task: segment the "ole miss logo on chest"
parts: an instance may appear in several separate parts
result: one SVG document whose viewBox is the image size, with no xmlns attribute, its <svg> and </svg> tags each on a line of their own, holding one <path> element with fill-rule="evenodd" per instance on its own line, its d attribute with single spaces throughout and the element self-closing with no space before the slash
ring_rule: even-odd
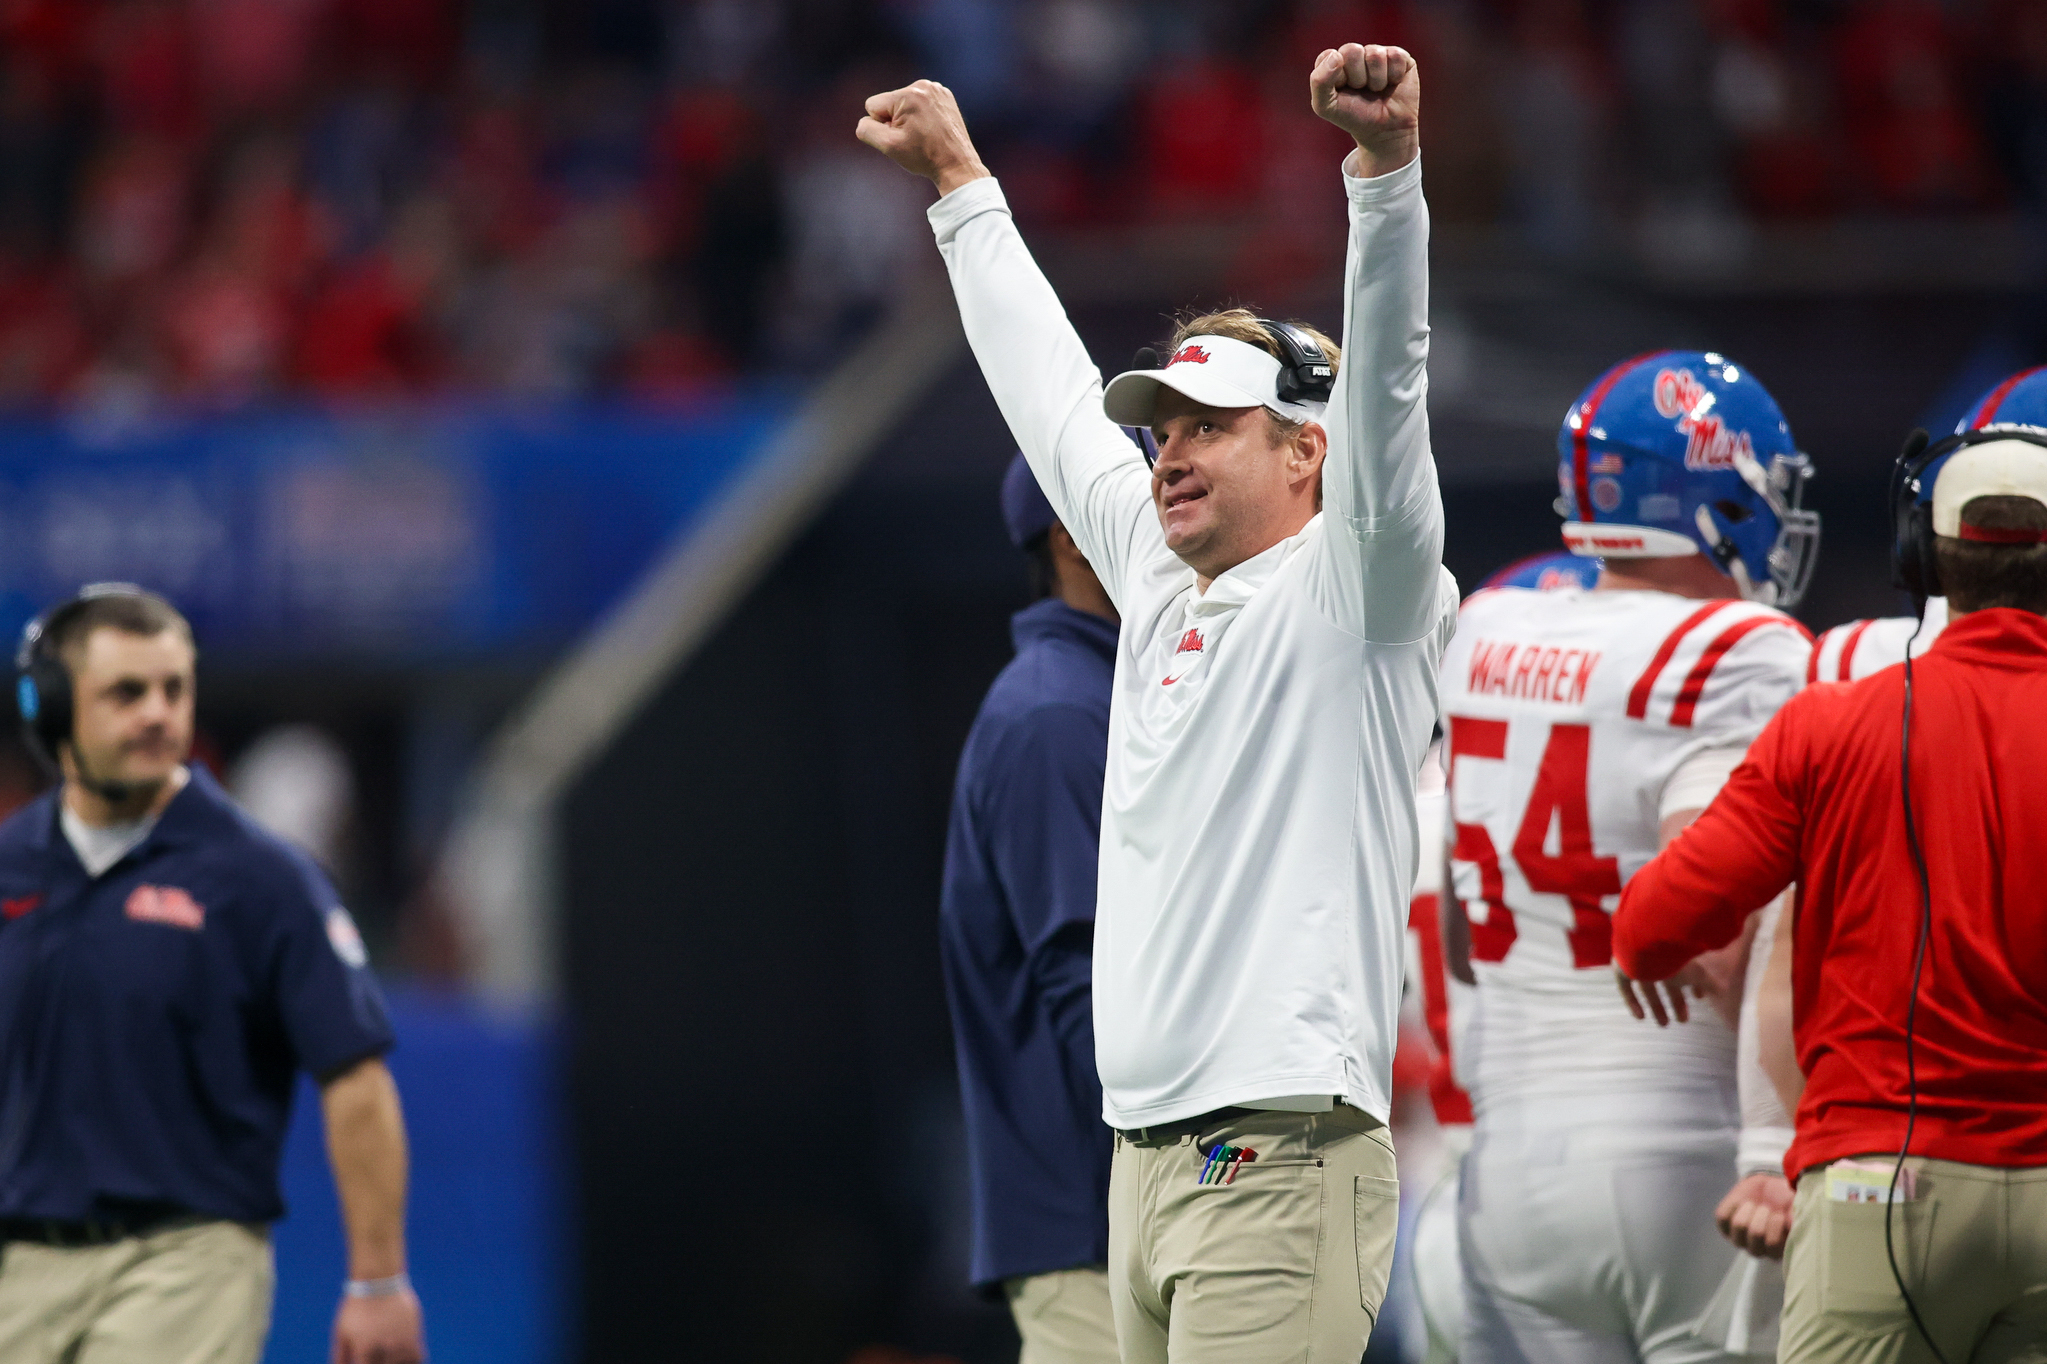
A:
<svg viewBox="0 0 2047 1364">
<path fill-rule="evenodd" d="M 1184 676 L 1192 660 L 1182 661 L 1186 655 L 1202 653 L 1204 645 L 1203 637 L 1198 629 L 1189 628 L 1179 638 L 1171 666 L 1173 671 L 1163 679 L 1161 685 L 1170 687 Z"/>
<path fill-rule="evenodd" d="M 144 884 L 137 886 L 130 894 L 124 906 L 126 917 L 134 921 L 161 924 L 191 931 L 203 930 L 206 910 L 186 891 L 180 888 Z"/>
</svg>

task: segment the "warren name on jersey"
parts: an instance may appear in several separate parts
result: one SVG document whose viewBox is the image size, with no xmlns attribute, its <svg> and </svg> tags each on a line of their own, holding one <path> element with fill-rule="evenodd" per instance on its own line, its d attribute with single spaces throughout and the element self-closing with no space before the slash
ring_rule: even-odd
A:
<svg viewBox="0 0 2047 1364">
<path fill-rule="evenodd" d="M 1656 853 L 1665 836 L 1705 806 L 1769 718 L 1804 682 L 1811 637 L 1786 613 L 1812 569 L 1818 521 L 1796 505 L 1808 468 L 1771 396 L 1741 368 L 1711 353 L 1665 352 L 1626 362 L 1601 377 L 1573 408 L 1559 439 L 1566 545 L 1607 560 L 1596 589 L 1482 591 L 1468 600 L 1442 670 L 1451 800 L 1453 893 L 1465 904 L 1477 999 L 1459 1070 L 1471 1081 L 1476 1123 L 1460 1204 L 1468 1294 L 1465 1362 L 1541 1358 L 1694 1361 L 1734 1358 L 1726 1339 L 1706 1340 L 1698 1325 L 1733 1267 L 1735 1251 L 1714 1233 L 1713 1208 L 1734 1175 L 1737 1127 L 1734 1030 L 1716 1009 L 1696 1009 L 1683 1027 L 1642 1027 L 1617 1004 L 1610 967 L 1610 918 L 1623 883 Z"/>
</svg>

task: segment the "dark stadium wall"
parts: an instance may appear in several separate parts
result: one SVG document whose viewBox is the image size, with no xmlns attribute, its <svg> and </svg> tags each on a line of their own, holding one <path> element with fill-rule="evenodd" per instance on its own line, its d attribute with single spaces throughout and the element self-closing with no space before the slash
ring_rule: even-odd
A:
<svg viewBox="0 0 2047 1364">
<path fill-rule="evenodd" d="M 705 1358 L 837 1362 L 872 1344 L 986 1360 L 1016 1348 L 1006 1314 L 965 1289 L 963 1159 L 935 936 L 936 895 L 952 766 L 982 690 L 1009 655 L 1006 615 L 1022 602 L 1021 568 L 1002 538 L 989 482 L 980 551 L 916 531 L 932 501 L 866 480 L 811 531 L 574 790 L 564 811 L 564 947 L 570 1011 L 571 1127 L 580 1203 L 583 1359 L 620 1362 Z"/>
</svg>

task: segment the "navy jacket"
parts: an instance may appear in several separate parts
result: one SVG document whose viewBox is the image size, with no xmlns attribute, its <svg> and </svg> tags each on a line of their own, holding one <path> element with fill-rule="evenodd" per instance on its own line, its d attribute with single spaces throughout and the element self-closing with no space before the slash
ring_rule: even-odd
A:
<svg viewBox="0 0 2047 1364">
<path fill-rule="evenodd" d="M 1015 615 L 1011 627 L 1018 655 L 995 680 L 972 727 L 960 763 L 952 806 L 941 904 L 941 945 L 954 1030 L 969 1152 L 974 1216 L 971 1279 L 978 1285 L 1107 1260 L 1106 1203 L 1112 1135 L 1103 1122 L 1092 1030 L 1091 963 L 1099 830 L 1117 625 L 1047 598 Z"/>
<path fill-rule="evenodd" d="M 323 1077 L 389 1048 L 392 1037 L 356 931 L 327 880 L 307 857 L 256 825 L 197 767 L 146 839 L 98 878 L 90 878 L 59 827 L 54 790 L 0 824 L 0 1216 L 76 1221 L 174 1209 L 242 1221 L 272 1221 L 284 1212 L 277 1177 L 297 1070 Z"/>
</svg>

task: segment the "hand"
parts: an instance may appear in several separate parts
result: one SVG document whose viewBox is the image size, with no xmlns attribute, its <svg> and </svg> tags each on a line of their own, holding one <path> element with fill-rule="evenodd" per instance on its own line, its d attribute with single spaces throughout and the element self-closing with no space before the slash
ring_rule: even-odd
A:
<svg viewBox="0 0 2047 1364">
<path fill-rule="evenodd" d="M 1782 1259 L 1792 1222 L 1795 1191 L 1783 1174 L 1759 1173 L 1743 1177 L 1726 1195 L 1716 1209 L 1715 1220 L 1721 1234 L 1740 1249 L 1759 1258 Z"/>
<path fill-rule="evenodd" d="M 409 1290 L 388 1296 L 369 1298 L 344 1298 L 335 1318 L 330 1364 L 419 1364 L 426 1359 L 420 1303 L 414 1293 Z"/>
<path fill-rule="evenodd" d="M 1689 963 L 1676 974 L 1663 981 L 1642 983 L 1632 980 L 1616 964 L 1614 972 L 1619 990 L 1631 1014 L 1639 1021 L 1653 1015 L 1658 1026 L 1668 1026 L 1673 1015 L 1678 1022 L 1689 1022 L 1689 1009 L 1685 995 L 1686 988 L 1703 998 L 1709 993 L 1711 983 L 1705 972 L 1695 963 Z M 1643 993 L 1638 1000 L 1636 992 L 1638 985 Z"/>
<path fill-rule="evenodd" d="M 865 115 L 855 128 L 859 140 L 878 150 L 905 169 L 932 180 L 942 195 L 968 182 L 991 174 L 978 158 L 951 90 L 932 80 L 919 80 L 905 87 L 868 98 Z"/>
<path fill-rule="evenodd" d="M 1309 77 L 1313 112 L 1350 134 L 1359 148 L 1354 173 L 1366 178 L 1387 174 L 1408 164 L 1417 155 L 1420 94 L 1418 68 L 1411 55 L 1401 48 L 1353 43 L 1321 52 Z"/>
</svg>

